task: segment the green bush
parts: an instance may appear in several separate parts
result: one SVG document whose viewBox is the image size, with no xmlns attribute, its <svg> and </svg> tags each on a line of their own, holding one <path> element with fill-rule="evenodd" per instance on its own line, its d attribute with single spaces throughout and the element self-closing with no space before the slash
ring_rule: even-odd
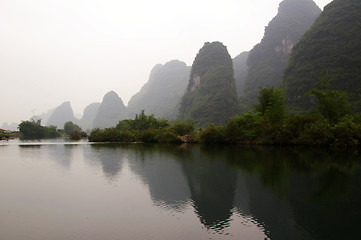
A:
<svg viewBox="0 0 361 240">
<path fill-rule="evenodd" d="M 64 130 L 66 134 L 70 135 L 72 131 L 77 131 L 81 132 L 82 130 L 79 126 L 70 121 L 68 123 L 67 121 L 64 125 Z"/>
<path fill-rule="evenodd" d="M 199 136 L 201 143 L 210 144 L 225 143 L 225 140 L 224 127 L 219 126 L 209 125 L 207 128 L 201 131 Z"/>
<path fill-rule="evenodd" d="M 297 115 L 287 118 L 280 128 L 279 143 L 282 144 L 291 144 L 295 143 L 299 140 L 298 139 L 305 129 L 309 128 L 310 125 L 316 121 L 321 119 L 320 116 L 316 115 L 306 114 L 308 115 Z"/>
<path fill-rule="evenodd" d="M 336 124 L 335 125 L 333 129 L 334 135 L 334 146 L 338 147 L 357 146 L 359 143 L 361 139 L 361 126 L 359 121 L 353 117 L 351 116 L 346 116 L 348 117 L 344 117 L 341 121 Z"/>
<path fill-rule="evenodd" d="M 32 121 L 22 121 L 19 125 L 18 127 L 21 134 L 22 134 L 22 138 L 27 139 L 36 139 L 51 138 L 55 138 L 60 137 L 60 133 L 57 130 L 55 126 L 48 126 L 50 127 L 41 126 L 41 120 L 36 121 L 36 123 L 33 119 Z"/>
<path fill-rule="evenodd" d="M 333 134 L 331 125 L 327 122 L 323 120 L 317 120 L 316 122 L 310 123 L 308 127 L 303 131 L 297 139 L 295 139 L 294 143 L 298 144 L 307 145 L 312 145 L 321 146 L 330 145 L 332 141 L 333 137 Z"/>
<path fill-rule="evenodd" d="M 260 127 L 262 120 L 260 113 L 247 112 L 239 116 L 235 116 L 228 120 L 225 126 L 224 130 L 227 141 L 228 142 L 232 143 L 236 143 L 242 141 L 251 141 L 253 140 L 260 135 Z"/>
<path fill-rule="evenodd" d="M 286 115 L 286 107 L 285 100 L 286 102 L 285 92 L 282 88 L 274 89 L 274 87 L 269 87 L 271 88 L 264 88 L 259 91 L 258 100 L 258 104 L 254 105 L 255 110 L 265 117 L 269 122 L 274 123 L 281 123 L 284 119 Z"/>
<path fill-rule="evenodd" d="M 69 133 L 70 140 L 75 141 L 80 140 L 82 137 L 81 131 L 74 129 Z"/>
<path fill-rule="evenodd" d="M 178 136 L 180 135 L 175 132 L 173 128 L 165 128 L 165 129 L 158 131 L 157 138 L 158 142 L 161 143 L 181 143 L 181 141 L 179 137 Z"/>
<path fill-rule="evenodd" d="M 194 123 L 192 122 L 176 122 L 172 128 L 176 134 L 178 134 L 180 136 L 188 135 L 194 132 Z"/>
</svg>

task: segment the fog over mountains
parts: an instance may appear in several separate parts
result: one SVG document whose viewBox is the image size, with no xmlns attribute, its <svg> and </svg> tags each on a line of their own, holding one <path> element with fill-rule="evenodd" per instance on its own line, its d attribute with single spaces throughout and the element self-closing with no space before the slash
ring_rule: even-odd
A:
<svg viewBox="0 0 361 240">
<path fill-rule="evenodd" d="M 148 115 L 152 114 L 156 117 L 171 120 L 180 120 L 195 121 L 200 127 L 209 124 L 222 125 L 230 117 L 250 109 L 255 102 L 260 87 L 285 87 L 290 105 L 307 109 L 306 101 L 301 98 L 305 91 L 318 86 L 316 81 L 326 72 L 334 79 L 335 88 L 352 93 L 354 103 L 358 103 L 361 90 L 358 79 L 361 75 L 358 68 L 361 64 L 360 54 L 361 10 L 360 2 L 355 0 L 335 0 L 325 7 L 323 13 L 313 0 L 285 0 L 280 3 L 277 15 L 271 20 L 265 30 L 263 39 L 249 51 L 244 51 L 232 59 L 222 42 L 206 42 L 195 57 L 192 67 L 179 60 L 174 60 L 154 66 L 149 75 L 148 81 L 130 100 L 127 107 L 115 91 L 111 91 L 105 94 L 101 103 L 90 103 L 85 109 L 81 119 L 75 117 L 70 102 L 65 102 L 43 114 L 34 116 L 34 120 L 41 119 L 43 125 L 54 125 L 61 129 L 66 121 L 72 121 L 85 129 L 114 127 L 121 119 L 132 118 L 142 110 Z M 3 128 L 14 130 L 15 124 L 3 124 Z"/>
</svg>

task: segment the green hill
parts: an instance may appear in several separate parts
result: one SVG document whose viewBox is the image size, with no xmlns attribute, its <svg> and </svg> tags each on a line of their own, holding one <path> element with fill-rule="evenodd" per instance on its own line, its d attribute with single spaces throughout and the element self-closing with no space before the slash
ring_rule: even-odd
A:
<svg viewBox="0 0 361 240">
<path fill-rule="evenodd" d="M 207 42 L 200 50 L 193 63 L 186 94 L 182 98 L 180 109 L 180 119 L 194 121 L 200 126 L 205 126 L 209 124 L 221 125 L 230 117 L 237 113 L 238 103 L 234 76 L 232 60 L 225 46 L 219 42 Z"/>
<path fill-rule="evenodd" d="M 361 108 L 361 74 L 361 1 L 357 0 L 335 0 L 324 8 L 323 12 L 313 25 L 311 29 L 306 33 L 295 47 L 284 75 L 284 83 L 287 90 L 287 97 L 288 101 L 291 106 L 305 110 L 310 108 L 312 98 L 303 95 L 312 88 L 318 88 L 320 84 L 320 78 L 327 75 L 334 89 L 346 91 L 351 93 L 351 99 L 359 112 Z"/>
<path fill-rule="evenodd" d="M 320 8 L 311 0 L 285 0 L 279 4 L 278 13 L 270 22 L 266 28 L 264 36 L 261 42 L 254 47 L 250 52 L 248 59 L 248 74 L 241 92 L 242 100 L 242 104 L 248 105 L 248 108 L 255 103 L 260 87 L 268 87 L 272 86 L 277 87 L 281 86 L 282 82 L 282 75 L 288 63 L 289 57 L 294 45 L 296 44 L 305 32 L 309 29 L 321 12 Z"/>
</svg>

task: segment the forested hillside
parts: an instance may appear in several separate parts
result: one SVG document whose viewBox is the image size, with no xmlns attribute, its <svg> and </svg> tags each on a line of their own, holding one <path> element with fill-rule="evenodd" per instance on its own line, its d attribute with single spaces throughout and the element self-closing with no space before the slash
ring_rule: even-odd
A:
<svg viewBox="0 0 361 240">
<path fill-rule="evenodd" d="M 326 76 L 331 81 L 330 85 L 336 90 L 346 91 L 351 94 L 351 99 L 354 104 L 354 108 L 359 111 L 361 110 L 361 27 L 361 1 L 357 0 L 335 0 L 325 7 L 323 12 L 311 28 L 294 48 L 289 64 L 285 72 L 284 79 L 285 86 L 287 90 L 287 96 L 288 102 L 291 106 L 305 110 L 309 109 L 312 103 L 310 97 L 303 94 L 313 88 L 320 88 L 320 79 Z"/>
<path fill-rule="evenodd" d="M 209 124 L 222 125 L 228 118 L 237 113 L 238 103 L 233 68 L 232 60 L 225 46 L 219 42 L 207 42 L 200 50 L 195 59 L 192 66 L 191 72 L 186 94 L 182 97 L 180 112 L 180 119 L 194 121 L 200 126 L 205 126 Z"/>
<path fill-rule="evenodd" d="M 279 4 L 278 13 L 270 22 L 266 28 L 264 36 L 261 42 L 254 47 L 250 52 L 248 59 L 248 73 L 241 94 L 241 102 L 247 110 L 255 103 L 258 92 L 260 88 L 273 86 L 278 88 L 282 83 L 282 74 L 288 63 L 290 53 L 292 52 L 293 47 L 299 40 L 305 32 L 309 29 L 321 12 L 320 8 L 311 0 L 285 0 Z"/>
</svg>

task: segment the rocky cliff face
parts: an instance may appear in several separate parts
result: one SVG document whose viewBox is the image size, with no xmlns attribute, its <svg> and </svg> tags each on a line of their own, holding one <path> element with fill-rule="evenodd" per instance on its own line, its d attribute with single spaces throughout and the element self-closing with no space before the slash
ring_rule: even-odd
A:
<svg viewBox="0 0 361 240">
<path fill-rule="evenodd" d="M 321 12 L 318 6 L 311 0 L 285 0 L 280 3 L 278 13 L 270 22 L 266 28 L 264 36 L 261 42 L 254 47 L 250 52 L 248 59 L 248 73 L 241 91 L 242 102 L 249 107 L 255 103 L 259 88 L 272 86 L 277 87 L 282 86 L 282 74 L 287 65 L 291 53 L 294 46 L 305 32 L 309 29 Z"/>
<path fill-rule="evenodd" d="M 288 103 L 293 107 L 300 108 L 300 110 L 308 110 L 312 104 L 310 97 L 303 94 L 313 88 L 320 88 L 320 78 L 327 76 L 331 82 L 332 88 L 349 92 L 356 111 L 361 111 L 361 67 L 361 1 L 355 0 L 334 0 L 324 8 L 323 12 L 315 22 L 311 28 L 302 38 L 294 48 L 288 66 L 285 71 L 284 78 L 284 82 L 287 92 Z"/>
<path fill-rule="evenodd" d="M 180 119 L 192 121 L 196 122 L 200 126 L 207 126 L 208 124 L 221 125 L 225 123 L 225 121 L 233 115 L 237 113 L 238 103 L 233 68 L 233 62 L 225 46 L 219 42 L 213 42 L 211 43 L 205 43 L 197 55 L 193 63 L 186 94 L 182 98 L 180 110 Z"/>
<path fill-rule="evenodd" d="M 70 102 L 64 102 L 64 103 L 57 107 L 51 115 L 49 119 L 46 124 L 48 126 L 53 125 L 51 126 L 56 126 L 57 128 L 62 129 L 64 128 L 64 124 L 69 121 L 75 122 L 76 121 Z"/>
<path fill-rule="evenodd" d="M 117 123 L 125 117 L 125 112 L 126 108 L 123 103 L 123 102 L 119 96 L 113 91 L 109 91 L 104 97 L 102 102 L 99 107 L 97 114 L 94 120 L 94 128 L 102 128 L 115 127 Z"/>
<path fill-rule="evenodd" d="M 156 65 L 152 70 L 148 82 L 143 86 L 139 92 L 132 97 L 127 106 L 127 118 L 134 118 L 135 114 L 139 114 L 141 110 L 144 110 L 147 115 L 154 114 L 157 118 L 175 119 L 178 114 L 179 105 L 181 98 L 185 92 L 189 77 L 190 69 L 185 63 L 177 60 L 173 60 L 163 65 L 161 64 Z"/>
</svg>

